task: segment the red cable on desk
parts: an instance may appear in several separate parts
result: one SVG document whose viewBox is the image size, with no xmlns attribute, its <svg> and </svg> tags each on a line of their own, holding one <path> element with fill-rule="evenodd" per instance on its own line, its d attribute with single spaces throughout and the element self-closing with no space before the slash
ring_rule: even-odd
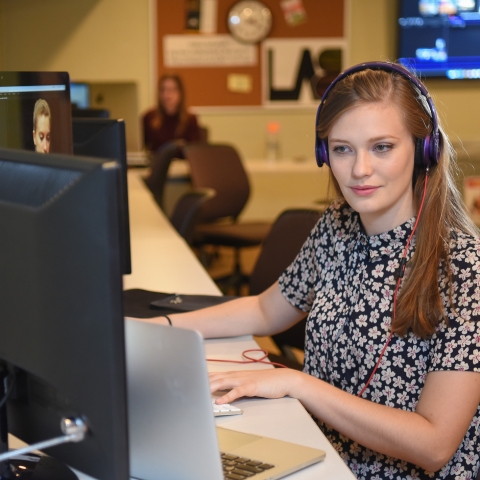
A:
<svg viewBox="0 0 480 480">
<path fill-rule="evenodd" d="M 217 362 L 231 363 L 242 364 L 248 364 L 259 363 L 276 366 L 282 368 L 289 368 L 282 364 L 265 360 L 268 356 L 268 352 L 263 349 L 249 349 L 242 352 L 242 357 L 248 360 L 238 360 L 216 359 L 211 359 L 207 358 L 206 361 Z M 247 354 L 252 352 L 260 352 L 264 355 L 259 358 L 250 357 Z"/>
</svg>

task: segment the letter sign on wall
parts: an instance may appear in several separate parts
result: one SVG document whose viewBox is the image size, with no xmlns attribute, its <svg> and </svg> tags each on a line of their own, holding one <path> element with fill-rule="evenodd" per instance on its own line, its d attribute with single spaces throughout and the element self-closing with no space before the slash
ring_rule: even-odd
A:
<svg viewBox="0 0 480 480">
<path fill-rule="evenodd" d="M 268 106 L 289 104 L 293 106 L 299 106 L 317 105 L 320 98 L 328 85 L 342 70 L 342 59 L 346 44 L 344 38 L 324 38 L 320 39 L 306 38 L 304 39 L 270 39 L 262 43 L 262 103 Z"/>
</svg>

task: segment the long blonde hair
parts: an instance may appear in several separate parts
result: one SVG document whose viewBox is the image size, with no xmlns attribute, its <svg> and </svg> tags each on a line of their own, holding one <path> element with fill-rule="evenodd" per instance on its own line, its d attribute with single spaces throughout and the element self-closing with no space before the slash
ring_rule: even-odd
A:
<svg viewBox="0 0 480 480">
<path fill-rule="evenodd" d="M 424 206 L 416 233 L 416 251 L 407 266 L 410 272 L 404 279 L 398 300 L 396 317 L 392 324 L 392 331 L 402 336 L 409 330 L 421 338 L 426 338 L 434 333 L 440 321 L 446 317 L 438 283 L 439 266 L 449 278 L 450 299 L 452 299 L 451 273 L 449 261 L 449 242 L 456 229 L 477 237 L 478 231 L 466 212 L 461 196 L 455 184 L 454 179 L 458 172 L 455 153 L 447 136 L 439 124 L 441 143 L 441 154 L 437 165 L 431 167 Z M 393 103 L 401 112 L 406 126 L 412 136 L 412 141 L 426 138 L 432 131 L 432 120 L 418 98 L 418 94 L 410 81 L 398 73 L 367 69 L 352 74 L 339 81 L 329 93 L 328 100 L 323 106 L 317 127 L 319 137 L 326 140 L 333 125 L 343 113 L 359 105 L 371 103 Z M 421 201 L 426 172 L 424 168 L 415 167 L 414 175 L 412 180 L 414 204 L 417 212 Z M 339 186 L 331 173 L 331 179 L 337 194 L 342 197 Z"/>
</svg>

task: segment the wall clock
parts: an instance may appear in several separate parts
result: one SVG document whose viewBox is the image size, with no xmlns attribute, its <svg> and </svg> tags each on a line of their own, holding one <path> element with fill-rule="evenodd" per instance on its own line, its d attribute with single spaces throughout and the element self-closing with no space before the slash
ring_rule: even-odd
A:
<svg viewBox="0 0 480 480">
<path fill-rule="evenodd" d="M 228 14 L 228 29 L 232 36 L 237 40 L 243 43 L 253 44 L 261 41 L 267 37 L 272 27 L 272 15 L 270 10 L 266 5 L 259 1 L 255 0 L 246 0 L 238 2 L 231 7 Z"/>
</svg>

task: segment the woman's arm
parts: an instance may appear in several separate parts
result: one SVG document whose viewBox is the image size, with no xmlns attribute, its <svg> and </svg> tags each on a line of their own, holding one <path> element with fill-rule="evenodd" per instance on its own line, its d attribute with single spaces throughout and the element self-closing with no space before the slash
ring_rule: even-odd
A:
<svg viewBox="0 0 480 480">
<path fill-rule="evenodd" d="M 219 399 L 219 403 L 229 403 L 240 396 L 253 396 L 276 398 L 288 395 L 299 399 L 308 411 L 347 437 L 375 451 L 410 462 L 428 471 L 437 471 L 445 465 L 458 448 L 471 422 L 480 401 L 480 372 L 443 371 L 428 373 L 415 413 L 385 406 L 357 397 L 309 375 L 293 370 L 275 369 L 277 370 L 244 371 L 210 374 L 211 391 L 233 389 Z"/>
<path fill-rule="evenodd" d="M 240 298 L 212 307 L 186 313 L 169 315 L 174 326 L 179 328 L 194 329 L 198 331 L 206 338 L 228 337 L 251 334 L 258 336 L 271 335 L 285 330 L 304 317 L 305 313 L 291 305 L 283 296 L 277 282 L 260 295 Z M 146 321 L 167 325 L 167 321 L 163 316 L 145 320 Z"/>
</svg>

